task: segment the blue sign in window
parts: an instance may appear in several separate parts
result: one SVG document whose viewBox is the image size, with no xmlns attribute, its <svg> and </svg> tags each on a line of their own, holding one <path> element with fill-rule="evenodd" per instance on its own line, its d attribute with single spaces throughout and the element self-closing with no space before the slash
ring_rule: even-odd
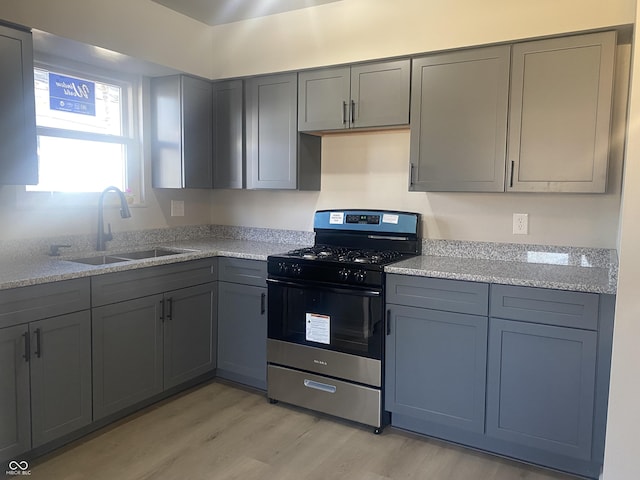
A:
<svg viewBox="0 0 640 480">
<path fill-rule="evenodd" d="M 87 115 L 95 116 L 96 112 L 95 105 L 95 83 L 81 79 L 49 73 L 49 85 L 50 109 L 55 110 Z"/>
</svg>

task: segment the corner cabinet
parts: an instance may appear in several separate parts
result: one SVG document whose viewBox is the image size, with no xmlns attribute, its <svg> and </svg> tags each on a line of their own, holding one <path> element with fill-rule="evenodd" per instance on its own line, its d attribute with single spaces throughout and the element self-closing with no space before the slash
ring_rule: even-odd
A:
<svg viewBox="0 0 640 480">
<path fill-rule="evenodd" d="M 213 187 L 223 189 L 243 189 L 245 184 L 244 165 L 245 160 L 244 109 L 244 82 L 240 79 L 235 80 L 213 82 Z"/>
<path fill-rule="evenodd" d="M 509 175 L 508 191 L 569 192 L 603 193 L 606 189 L 616 34 L 612 32 L 600 33 L 514 44 L 513 51 L 509 137 L 508 145 Z"/>
<path fill-rule="evenodd" d="M 152 152 L 152 184 L 154 188 L 212 188 L 213 183 L 212 138 L 212 87 L 210 81 L 184 75 L 175 75 L 166 77 L 151 78 Z"/>
<path fill-rule="evenodd" d="M 410 132 L 410 158 L 411 166 L 409 191 L 504 191 L 509 81 L 510 46 L 499 46 L 426 56 L 413 59 L 411 108 L 412 114 Z"/>
<path fill-rule="evenodd" d="M 0 96 L 0 104 L 2 111 L 0 118 L 0 185 L 34 185 L 38 183 L 38 168 L 33 65 L 33 43 L 31 33 L 27 30 L 20 30 L 0 25 Z"/>
<path fill-rule="evenodd" d="M 303 131 L 341 130 L 351 128 L 363 128 L 386 127 L 409 124 L 410 60 L 403 60 L 371 63 L 335 68 L 330 68 L 301 72 L 299 76 L 299 94 L 298 130 Z"/>
<path fill-rule="evenodd" d="M 257 77 L 246 80 L 246 181 L 248 189 L 285 189 L 320 190 L 320 157 L 321 141 L 320 137 L 299 133 L 297 127 L 297 99 L 298 77 L 296 73 Z"/>
</svg>

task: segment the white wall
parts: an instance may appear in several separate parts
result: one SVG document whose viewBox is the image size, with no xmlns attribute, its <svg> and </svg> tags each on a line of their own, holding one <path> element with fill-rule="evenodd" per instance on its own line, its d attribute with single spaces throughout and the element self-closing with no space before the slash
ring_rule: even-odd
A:
<svg viewBox="0 0 640 480">
<path fill-rule="evenodd" d="M 640 339 L 640 297 L 637 292 L 640 281 L 640 255 L 638 249 L 640 242 L 640 60 L 639 54 L 640 40 L 636 35 L 634 45 L 635 57 L 632 72 L 631 94 L 629 106 L 631 120 L 629 124 L 626 157 L 623 202 L 621 212 L 621 228 L 619 258 L 620 266 L 615 319 L 613 350 L 604 470 L 603 480 L 627 480 L 640 478 L 640 462 L 638 458 L 640 423 L 640 408 L 638 408 L 640 396 L 640 351 L 637 346 Z M 640 11 L 636 11 L 637 21 L 640 21 Z"/>
</svg>

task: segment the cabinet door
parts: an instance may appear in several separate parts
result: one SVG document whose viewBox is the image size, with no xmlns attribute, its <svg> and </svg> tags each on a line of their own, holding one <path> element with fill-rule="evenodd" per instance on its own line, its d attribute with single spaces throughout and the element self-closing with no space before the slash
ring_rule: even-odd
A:
<svg viewBox="0 0 640 480">
<path fill-rule="evenodd" d="M 339 67 L 302 72 L 299 74 L 298 93 L 298 131 L 336 130 L 349 128 L 350 110 L 350 67 Z"/>
<path fill-rule="evenodd" d="M 212 188 L 212 97 L 211 82 L 184 75 L 173 76 L 152 78 L 151 85 L 152 140 L 152 167 L 153 187 L 158 188 Z"/>
<path fill-rule="evenodd" d="M 92 309 L 93 402 L 94 410 L 94 421 L 150 397 L 162 391 L 162 326 L 159 313 L 163 303 L 162 294 L 137 299 Z"/>
<path fill-rule="evenodd" d="M 297 182 L 297 73 L 252 78 L 247 81 L 247 103 L 246 107 L 247 119 L 247 189 L 296 189 Z"/>
<path fill-rule="evenodd" d="M 411 169 L 409 190 L 416 191 L 504 191 L 509 81 L 509 46 L 499 46 L 433 55 L 413 60 L 411 105 L 410 148 Z"/>
<path fill-rule="evenodd" d="M 566 456 L 587 460 L 591 459 L 592 429 L 594 410 L 594 391 L 597 332 L 505 320 L 491 318 L 490 322 L 487 397 L 487 435 L 503 440 Z"/>
<path fill-rule="evenodd" d="M 409 124 L 410 60 L 407 60 L 358 65 L 351 67 L 351 98 L 350 113 L 352 127 L 379 127 Z"/>
<path fill-rule="evenodd" d="M 565 192 L 604 192 L 606 187 L 614 63 L 616 37 L 614 32 L 593 34 L 523 43 L 513 46 L 513 61 L 508 152 L 510 167 L 508 190 L 516 191 Z"/>
<path fill-rule="evenodd" d="M 165 295 L 165 300 L 163 316 L 164 330 L 164 389 L 170 388 L 214 369 L 216 365 L 216 318 L 215 284 L 211 283 L 170 292 Z"/>
<path fill-rule="evenodd" d="M 89 310 L 30 323 L 30 330 L 32 350 L 31 375 L 32 432 L 34 448 L 87 425 L 92 421 L 91 378 L 91 322 Z"/>
<path fill-rule="evenodd" d="M 389 311 L 388 335 L 386 339 L 386 380 L 385 405 L 387 410 L 431 422 L 481 433 L 484 429 L 487 317 L 399 306 L 393 305 Z"/>
<path fill-rule="evenodd" d="M 217 82 L 213 84 L 213 188 L 240 189 L 244 187 L 244 91 L 242 79 L 229 81 Z"/>
<path fill-rule="evenodd" d="M 0 118 L 0 184 L 34 185 L 38 183 L 38 162 L 36 150 L 36 130 L 33 63 L 33 49 L 31 33 L 0 26 L 0 96 L 0 104 L 2 111 Z"/>
<path fill-rule="evenodd" d="M 266 389 L 266 347 L 267 329 L 266 302 L 267 292 L 266 288 L 236 284 L 224 282 L 219 282 L 218 325 L 218 376 L 258 388 Z"/>
<path fill-rule="evenodd" d="M 29 364 L 28 329 L 26 325 L 0 329 L 0 376 L 2 388 L 0 388 L 0 461 L 12 459 L 31 448 L 30 402 L 29 381 Z"/>
</svg>

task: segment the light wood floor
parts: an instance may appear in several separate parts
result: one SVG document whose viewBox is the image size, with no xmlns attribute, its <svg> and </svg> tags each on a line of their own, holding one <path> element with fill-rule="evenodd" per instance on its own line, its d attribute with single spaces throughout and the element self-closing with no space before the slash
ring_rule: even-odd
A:
<svg viewBox="0 0 640 480">
<path fill-rule="evenodd" d="M 168 401 L 158 404 L 53 453 L 32 462 L 31 471 L 33 480 L 205 480 L 262 480 L 409 479 L 432 480 L 575 480 L 575 478 L 525 465 L 413 435 L 389 427 L 380 435 L 374 435 L 370 428 L 316 414 L 282 404 L 270 405 L 263 394 L 214 381 Z"/>
</svg>

